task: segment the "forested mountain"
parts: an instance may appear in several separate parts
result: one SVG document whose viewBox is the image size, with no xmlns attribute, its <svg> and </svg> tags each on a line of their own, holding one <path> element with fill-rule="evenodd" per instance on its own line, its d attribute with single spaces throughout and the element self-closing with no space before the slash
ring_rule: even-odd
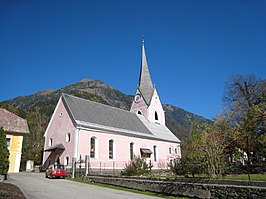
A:
<svg viewBox="0 0 266 199">
<path fill-rule="evenodd" d="M 41 159 L 43 147 L 43 135 L 51 116 L 60 97 L 60 93 L 65 93 L 94 101 L 127 110 L 129 110 L 133 99 L 133 95 L 127 95 L 112 87 L 98 80 L 84 79 L 76 83 L 67 86 L 58 90 L 46 90 L 35 93 L 31 95 L 18 97 L 1 102 L 0 106 L 9 110 L 22 117 L 27 119 L 30 129 L 30 136 L 24 138 L 22 164 L 27 159 L 34 159 L 36 164 L 41 164 Z M 182 141 L 187 137 L 191 129 L 191 123 L 192 121 L 200 123 L 210 123 L 211 121 L 179 108 L 172 105 L 163 105 L 166 115 L 166 124 L 171 131 Z"/>
</svg>

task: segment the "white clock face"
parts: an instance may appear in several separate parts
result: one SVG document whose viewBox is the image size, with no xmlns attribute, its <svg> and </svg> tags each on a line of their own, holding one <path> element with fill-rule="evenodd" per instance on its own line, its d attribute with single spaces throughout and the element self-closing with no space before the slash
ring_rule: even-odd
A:
<svg viewBox="0 0 266 199">
<path fill-rule="evenodd" d="M 140 94 L 136 94 L 134 98 L 134 100 L 137 104 L 140 100 L 141 98 L 141 95 Z"/>
</svg>

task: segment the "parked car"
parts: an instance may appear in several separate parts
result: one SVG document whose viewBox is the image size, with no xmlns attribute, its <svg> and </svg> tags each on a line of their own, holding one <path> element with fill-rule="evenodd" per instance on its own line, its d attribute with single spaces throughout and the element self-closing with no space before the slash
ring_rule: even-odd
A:
<svg viewBox="0 0 266 199">
<path fill-rule="evenodd" d="M 51 165 L 47 168 L 45 176 L 47 177 L 45 178 L 65 178 L 66 176 L 66 171 L 64 167 L 64 165 L 58 164 L 53 164 Z"/>
</svg>

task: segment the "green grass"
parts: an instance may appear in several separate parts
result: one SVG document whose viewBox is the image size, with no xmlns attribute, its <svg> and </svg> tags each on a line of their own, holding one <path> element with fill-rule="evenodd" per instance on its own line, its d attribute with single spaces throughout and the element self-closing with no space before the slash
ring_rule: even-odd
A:
<svg viewBox="0 0 266 199">
<path fill-rule="evenodd" d="M 169 199 L 188 199 L 188 197 L 179 197 L 171 196 L 155 193 L 156 192 L 143 191 L 132 189 L 116 186 L 105 184 L 98 183 L 85 181 L 78 179 L 66 178 L 66 180 L 70 180 L 72 181 L 79 182 L 87 184 L 94 185 L 102 187 L 114 189 L 118 190 L 125 191 L 133 193 L 142 194 L 152 196 L 164 198 Z"/>
<path fill-rule="evenodd" d="M 219 178 L 219 179 L 224 180 L 248 180 L 248 175 L 246 174 L 238 174 L 240 175 L 234 174 L 229 174 L 224 177 Z M 250 174 L 250 179 L 253 180 L 262 181 L 266 181 L 266 174 Z M 151 177 L 158 178 L 184 178 L 184 176 L 165 175 L 161 176 L 163 175 L 155 175 Z M 194 176 L 197 178 L 206 179 L 210 179 L 204 174 L 198 174 Z M 190 175 L 188 176 L 192 178 L 192 176 Z"/>
<path fill-rule="evenodd" d="M 223 179 L 228 180 L 248 180 L 248 175 L 246 174 L 242 174 L 240 175 L 229 175 L 225 176 L 225 178 Z M 250 174 L 250 178 L 251 180 L 266 181 L 266 174 Z"/>
</svg>

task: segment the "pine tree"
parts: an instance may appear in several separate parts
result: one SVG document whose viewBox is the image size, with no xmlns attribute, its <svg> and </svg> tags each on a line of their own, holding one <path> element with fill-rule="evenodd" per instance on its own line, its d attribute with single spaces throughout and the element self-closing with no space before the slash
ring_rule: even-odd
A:
<svg viewBox="0 0 266 199">
<path fill-rule="evenodd" d="M 6 135 L 2 127 L 0 127 L 0 175 L 7 174 L 9 167 L 9 152 L 6 141 Z"/>
</svg>

